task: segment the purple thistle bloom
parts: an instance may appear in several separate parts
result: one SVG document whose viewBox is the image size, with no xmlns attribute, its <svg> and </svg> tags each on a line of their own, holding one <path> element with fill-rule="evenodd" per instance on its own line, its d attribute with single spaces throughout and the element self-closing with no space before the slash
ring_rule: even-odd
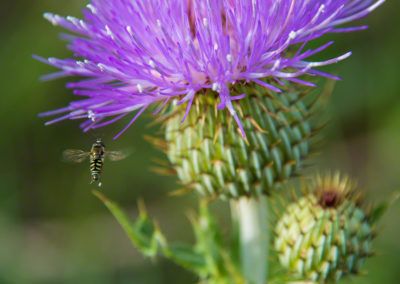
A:
<svg viewBox="0 0 400 284">
<path fill-rule="evenodd" d="M 281 79 L 307 85 L 314 85 L 297 77 L 301 75 L 317 75 L 339 79 L 313 68 L 338 62 L 348 57 L 350 52 L 326 61 L 307 61 L 309 57 L 327 48 L 333 41 L 313 50 L 304 50 L 305 43 L 326 33 L 347 32 L 365 29 L 366 26 L 343 28 L 337 26 L 363 17 L 382 4 L 384 0 L 196 0 L 94 0 L 83 11 L 85 20 L 45 13 L 44 17 L 55 25 L 59 25 L 77 34 L 63 36 L 70 43 L 68 47 L 74 54 L 75 59 L 36 58 L 62 70 L 43 77 L 49 79 L 73 75 L 88 77 L 80 82 L 66 84 L 77 95 L 88 97 L 82 100 L 72 101 L 68 107 L 40 114 L 44 116 L 68 113 L 45 124 L 50 124 L 65 119 L 88 119 L 80 125 L 86 131 L 112 123 L 135 111 L 134 117 L 115 138 L 128 128 L 147 107 L 158 102 L 164 106 L 178 98 L 178 105 L 187 102 L 186 118 L 196 94 L 203 89 L 211 89 L 219 93 L 219 109 L 227 108 L 244 133 L 232 102 L 245 96 L 231 96 L 229 89 L 232 84 L 243 82 L 253 82 L 279 93 L 279 88 L 269 83 L 274 79 L 278 84 L 283 84 Z M 296 53 L 287 52 L 292 45 L 297 45 Z"/>
</svg>

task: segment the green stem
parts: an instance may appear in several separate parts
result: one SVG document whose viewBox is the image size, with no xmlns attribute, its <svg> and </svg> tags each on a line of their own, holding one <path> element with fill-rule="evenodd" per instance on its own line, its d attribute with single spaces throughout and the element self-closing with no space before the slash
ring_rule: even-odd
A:
<svg viewBox="0 0 400 284">
<path fill-rule="evenodd" d="M 267 218 L 268 218 L 267 197 L 253 198 L 243 197 L 238 200 L 233 202 L 232 207 L 232 211 L 233 217 L 237 223 L 239 236 L 239 256 L 242 272 L 245 279 L 252 284 L 263 284 L 267 282 L 268 270 L 268 246 L 269 242 Z"/>
</svg>

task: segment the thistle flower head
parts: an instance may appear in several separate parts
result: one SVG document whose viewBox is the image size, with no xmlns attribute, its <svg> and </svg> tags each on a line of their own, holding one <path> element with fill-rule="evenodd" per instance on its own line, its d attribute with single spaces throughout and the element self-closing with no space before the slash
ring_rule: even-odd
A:
<svg viewBox="0 0 400 284">
<path fill-rule="evenodd" d="M 337 173 L 333 175 L 317 176 L 314 181 L 305 186 L 305 195 L 287 206 L 276 227 L 277 236 L 275 240 L 275 247 L 278 252 L 280 263 L 300 278 L 320 282 L 335 281 L 343 276 L 351 274 L 358 274 L 366 258 L 372 254 L 371 244 L 375 235 L 374 222 L 369 216 L 371 212 L 367 212 L 361 205 L 362 199 L 359 192 L 355 189 L 354 183 L 347 177 Z"/>
<path fill-rule="evenodd" d="M 310 188 L 314 189 L 312 193 L 316 200 L 319 206 L 325 209 L 329 209 L 330 208 L 335 209 L 341 206 L 343 202 L 350 198 L 353 202 L 357 202 L 360 196 L 358 192 L 354 191 L 355 186 L 353 181 L 346 176 L 341 176 L 338 172 L 334 175 L 328 174 L 324 176 L 321 175 L 317 175 L 311 184 Z"/>
<path fill-rule="evenodd" d="M 159 102 L 163 107 L 177 97 L 179 105 L 187 102 L 186 111 L 182 118 L 186 118 L 194 100 L 200 90 L 211 89 L 218 95 L 218 109 L 228 109 L 244 134 L 243 128 L 232 101 L 243 98 L 244 94 L 231 94 L 231 88 L 235 83 L 252 82 L 279 93 L 285 80 L 307 85 L 313 84 L 298 78 L 302 74 L 335 77 L 319 71 L 317 67 L 337 62 L 349 56 L 350 52 L 324 61 L 313 61 L 310 57 L 328 47 L 332 41 L 312 50 L 304 48 L 306 43 L 326 33 L 356 31 L 366 27 L 338 28 L 342 24 L 364 17 L 381 4 L 385 0 L 309 0 L 251 0 L 146 0 L 95 0 L 83 10 L 84 16 L 83 21 L 69 16 L 65 18 L 49 13 L 44 14 L 46 19 L 69 30 L 75 34 L 63 36 L 69 43 L 68 48 L 75 54 L 73 59 L 37 58 L 61 70 L 45 77 L 49 79 L 73 75 L 84 77 L 81 81 L 67 85 L 75 94 L 87 98 L 72 102 L 67 107 L 41 114 L 45 116 L 67 113 L 47 123 L 52 123 L 65 119 L 88 119 L 80 125 L 85 131 L 112 123 L 136 111 L 134 116 L 123 131 L 149 106 Z"/>
</svg>

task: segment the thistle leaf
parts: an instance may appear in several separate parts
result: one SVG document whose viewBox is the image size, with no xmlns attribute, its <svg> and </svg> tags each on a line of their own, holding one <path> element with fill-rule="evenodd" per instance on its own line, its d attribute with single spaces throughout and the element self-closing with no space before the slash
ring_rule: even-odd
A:
<svg viewBox="0 0 400 284">
<path fill-rule="evenodd" d="M 400 191 L 399 193 L 398 191 L 394 193 L 390 199 L 373 208 L 369 215 L 369 219 L 371 223 L 375 223 L 379 221 L 384 214 L 400 197 Z"/>
<path fill-rule="evenodd" d="M 199 216 L 196 218 L 191 218 L 191 220 L 196 236 L 197 241 L 196 246 L 204 255 L 206 260 L 208 273 L 207 278 L 208 283 L 239 283 L 237 284 L 247 283 L 243 278 L 237 264 L 232 256 L 232 253 L 224 245 L 220 230 L 217 223 L 209 210 L 206 202 L 200 203 Z"/>
<path fill-rule="evenodd" d="M 156 223 L 149 218 L 143 206 L 140 206 L 140 213 L 136 221 L 132 223 L 129 218 L 121 208 L 101 193 L 97 191 L 93 191 L 93 194 L 100 199 L 111 212 L 128 236 L 132 243 L 140 252 L 149 257 L 155 257 L 160 254 L 167 258 L 199 275 L 207 275 L 207 270 L 205 257 L 190 246 L 183 244 L 168 245 L 166 239 L 159 229 Z"/>
</svg>

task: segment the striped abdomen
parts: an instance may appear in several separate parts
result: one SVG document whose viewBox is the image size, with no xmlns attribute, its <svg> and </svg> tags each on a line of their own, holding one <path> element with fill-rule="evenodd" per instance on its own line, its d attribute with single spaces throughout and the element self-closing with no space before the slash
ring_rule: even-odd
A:
<svg viewBox="0 0 400 284">
<path fill-rule="evenodd" d="M 93 157 L 93 155 L 91 155 L 90 158 L 90 170 L 92 177 L 92 182 L 94 181 L 98 181 L 100 177 L 101 171 L 102 173 L 103 163 L 103 158 L 98 156 L 99 157 Z"/>
</svg>

